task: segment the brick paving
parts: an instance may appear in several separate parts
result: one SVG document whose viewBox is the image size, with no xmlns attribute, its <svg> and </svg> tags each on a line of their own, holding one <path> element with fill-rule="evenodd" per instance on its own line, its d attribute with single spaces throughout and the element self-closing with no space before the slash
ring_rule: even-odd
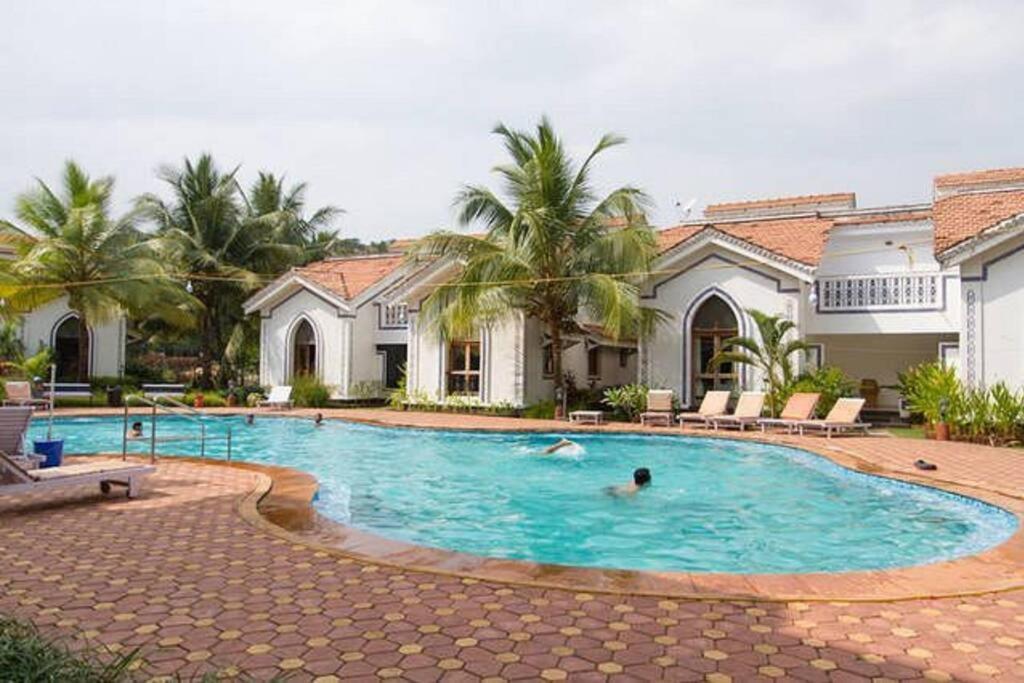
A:
<svg viewBox="0 0 1024 683">
<path fill-rule="evenodd" d="M 55 501 L 0 496 L 0 611 L 29 618 L 52 633 L 105 645 L 111 649 L 142 648 L 136 674 L 143 680 L 168 676 L 185 679 L 213 671 L 229 678 L 241 671 L 257 681 L 288 674 L 288 680 L 352 681 L 593 680 L 747 681 L 752 680 L 853 681 L 912 680 L 1024 680 L 1024 590 L 968 597 L 894 602 L 786 602 L 735 600 L 688 600 L 624 596 L 527 587 L 386 567 L 297 543 L 244 520 L 239 503 L 258 485 L 259 475 L 247 470 L 164 459 L 140 499 L 103 498 L 91 489 L 64 493 Z M 1020 492 L 1024 479 L 1018 452 L 948 444 L 913 443 L 881 438 L 844 440 L 835 446 L 863 458 L 904 467 L 907 447 L 941 462 L 940 471 Z"/>
</svg>

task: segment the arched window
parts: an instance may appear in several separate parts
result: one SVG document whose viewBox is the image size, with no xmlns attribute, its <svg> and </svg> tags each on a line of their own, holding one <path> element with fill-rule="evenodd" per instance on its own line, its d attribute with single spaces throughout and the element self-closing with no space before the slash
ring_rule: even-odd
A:
<svg viewBox="0 0 1024 683">
<path fill-rule="evenodd" d="M 312 374 L 316 374 L 317 352 L 315 331 L 308 320 L 304 319 L 295 328 L 293 346 L 293 376 Z"/>
<path fill-rule="evenodd" d="M 713 368 L 709 364 L 716 354 L 727 348 L 724 342 L 731 337 L 737 336 L 739 326 L 735 315 L 729 305 L 717 295 L 713 295 L 703 302 L 693 317 L 691 328 L 693 380 L 692 390 L 694 398 L 699 400 L 709 390 L 730 390 L 736 385 L 738 378 L 737 369 L 734 363 L 723 363 Z"/>
<path fill-rule="evenodd" d="M 80 338 L 81 333 L 78 316 L 73 314 L 64 318 L 55 329 L 53 336 L 53 346 L 56 368 L 56 377 L 58 381 L 86 381 L 89 376 L 89 360 L 90 354 L 88 333 L 84 334 L 84 339 Z"/>
</svg>

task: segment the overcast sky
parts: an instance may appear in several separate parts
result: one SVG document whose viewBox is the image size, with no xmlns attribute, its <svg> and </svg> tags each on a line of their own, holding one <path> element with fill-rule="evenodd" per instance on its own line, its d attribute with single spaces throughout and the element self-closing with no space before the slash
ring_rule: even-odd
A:
<svg viewBox="0 0 1024 683">
<path fill-rule="evenodd" d="M 653 195 L 659 225 L 677 219 L 676 201 L 705 203 L 793 194 L 856 190 L 860 206 L 927 200 L 934 173 L 1024 164 L 1023 2 L 627 2 L 619 1 L 316 2 L 304 0 L 4 1 L 0 13 L 0 215 L 10 216 L 14 198 L 36 176 L 55 181 L 63 159 L 74 158 L 95 174 L 115 174 L 122 206 L 141 192 L 162 191 L 153 171 L 159 165 L 210 150 L 224 168 L 240 164 L 243 181 L 265 168 L 310 183 L 310 204 L 333 204 L 348 210 L 339 225 L 347 235 L 370 239 L 419 234 L 452 223 L 451 199 L 462 182 L 494 183 L 488 170 L 503 157 L 490 130 L 497 121 L 528 127 L 546 112 L 575 153 L 582 154 L 605 131 L 624 134 L 630 143 L 606 154 L 597 173 L 600 185 L 635 183 Z"/>
</svg>

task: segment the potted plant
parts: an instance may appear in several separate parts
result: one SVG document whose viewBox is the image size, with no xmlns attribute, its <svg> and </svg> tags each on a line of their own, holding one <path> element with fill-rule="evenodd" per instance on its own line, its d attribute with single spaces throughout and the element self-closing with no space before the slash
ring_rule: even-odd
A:
<svg viewBox="0 0 1024 683">
<path fill-rule="evenodd" d="M 198 409 L 204 407 L 205 403 L 205 399 L 204 394 L 200 392 L 195 394 L 193 401 L 193 406 Z"/>
<path fill-rule="evenodd" d="M 950 430 L 948 421 L 949 399 L 944 397 L 939 400 L 938 405 L 939 410 L 938 419 L 934 424 L 934 438 L 938 441 L 948 441 L 950 437 Z"/>
</svg>

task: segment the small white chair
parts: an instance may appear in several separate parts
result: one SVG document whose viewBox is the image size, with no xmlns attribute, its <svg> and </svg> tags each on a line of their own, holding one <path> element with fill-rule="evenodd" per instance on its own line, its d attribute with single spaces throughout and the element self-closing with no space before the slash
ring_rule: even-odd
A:
<svg viewBox="0 0 1024 683">
<path fill-rule="evenodd" d="M 290 409 L 293 404 L 291 398 L 292 390 L 292 386 L 288 385 L 273 386 L 266 400 L 260 402 L 259 406 L 265 406 L 278 409 Z"/>
</svg>

